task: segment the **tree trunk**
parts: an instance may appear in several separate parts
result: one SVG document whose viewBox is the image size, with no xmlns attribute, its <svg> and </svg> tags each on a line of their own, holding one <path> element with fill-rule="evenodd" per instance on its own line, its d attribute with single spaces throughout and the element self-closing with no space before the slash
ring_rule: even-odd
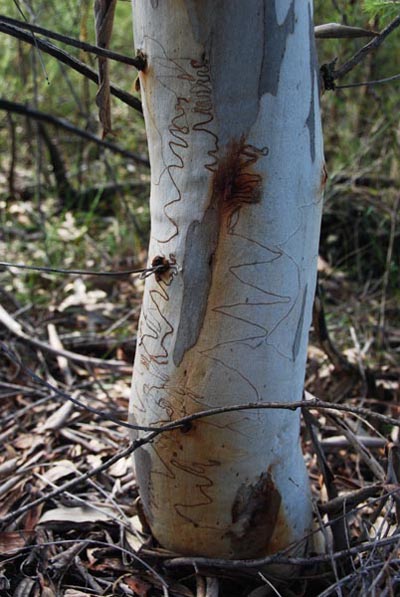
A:
<svg viewBox="0 0 400 597">
<path fill-rule="evenodd" d="M 140 78 L 151 164 L 151 237 L 148 260 L 168 259 L 171 269 L 146 279 L 132 387 L 131 420 L 141 425 L 159 425 L 207 408 L 248 402 L 295 401 L 302 399 L 307 343 L 315 285 L 323 185 L 325 177 L 319 107 L 319 88 L 310 0 L 133 0 L 135 44 L 147 57 L 148 67 Z M 136 454 L 135 465 L 143 506 L 154 535 L 163 546 L 180 553 L 230 558 L 253 558 L 272 553 L 303 537 L 311 526 L 311 505 L 307 474 L 299 443 L 300 413 L 284 410 L 239 411 L 196 421 L 189 429 L 166 432 Z"/>
</svg>

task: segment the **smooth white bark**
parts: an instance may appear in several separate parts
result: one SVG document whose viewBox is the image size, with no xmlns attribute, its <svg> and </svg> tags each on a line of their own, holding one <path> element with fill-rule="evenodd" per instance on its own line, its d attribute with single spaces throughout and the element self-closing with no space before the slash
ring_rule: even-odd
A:
<svg viewBox="0 0 400 597">
<path fill-rule="evenodd" d="M 149 68 L 140 77 L 151 163 L 151 237 L 148 260 L 165 256 L 174 266 L 159 278 L 149 277 L 146 282 L 132 385 L 131 419 L 141 425 L 158 425 L 209 407 L 261 401 L 296 401 L 302 398 L 307 342 L 315 284 L 324 171 L 320 118 L 318 74 L 314 52 L 311 0 L 134 0 L 135 46 L 146 54 Z M 269 411 L 232 413 L 195 422 L 189 430 L 165 433 L 135 456 L 136 471 L 145 512 L 153 532 L 162 545 L 180 553 L 239 558 L 257 557 L 274 552 L 303 537 L 311 523 L 311 506 L 307 475 L 299 444 L 299 412 Z"/>
</svg>

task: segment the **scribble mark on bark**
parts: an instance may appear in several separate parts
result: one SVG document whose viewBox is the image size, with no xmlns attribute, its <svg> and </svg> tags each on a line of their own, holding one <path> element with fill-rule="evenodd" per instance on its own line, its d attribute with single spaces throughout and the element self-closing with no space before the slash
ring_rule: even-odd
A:
<svg viewBox="0 0 400 597">
<path fill-rule="evenodd" d="M 151 300 L 149 308 L 143 311 L 142 316 L 139 333 L 140 338 L 139 347 L 144 350 L 149 360 L 161 364 L 165 364 L 168 359 L 168 350 L 166 344 L 167 338 L 173 333 L 173 328 L 163 313 L 165 309 L 165 304 L 170 301 L 169 292 L 169 288 L 175 274 L 172 272 L 168 272 L 168 279 L 156 281 L 156 287 L 148 292 Z"/>
</svg>

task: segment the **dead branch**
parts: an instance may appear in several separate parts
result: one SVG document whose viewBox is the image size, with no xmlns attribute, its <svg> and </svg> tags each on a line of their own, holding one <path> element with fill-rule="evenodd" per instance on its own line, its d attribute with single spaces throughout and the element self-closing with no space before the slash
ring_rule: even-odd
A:
<svg viewBox="0 0 400 597">
<path fill-rule="evenodd" d="M 138 70 L 143 70 L 145 67 L 145 62 L 141 54 L 134 58 L 91 44 L 82 41 L 26 22 L 8 17 L 4 15 L 0 15 L 0 24 L 2 23 L 8 25 L 24 30 L 24 29 L 47 37 L 77 48 L 83 51 L 91 53 L 98 56 L 102 56 L 118 62 L 127 64 L 132 66 Z"/>
<path fill-rule="evenodd" d="M 357 52 L 344 64 L 339 68 L 333 72 L 333 77 L 335 80 L 339 80 L 347 74 L 367 56 L 371 52 L 379 48 L 387 37 L 398 27 L 400 26 L 400 14 L 378 35 Z"/>
<path fill-rule="evenodd" d="M 71 123 L 64 119 L 58 118 L 54 116 L 31 108 L 19 103 L 0 98 L 0 109 L 9 112 L 17 113 L 35 120 L 45 122 L 54 126 L 65 130 L 77 136 L 92 142 L 113 152 L 117 153 L 142 165 L 149 167 L 149 161 L 144 157 L 138 155 L 125 149 L 121 148 L 114 144 L 103 140 L 88 132 L 75 126 Z"/>
<path fill-rule="evenodd" d="M 32 45 L 44 52 L 52 56 L 97 84 L 99 83 L 99 77 L 96 71 L 50 42 L 39 38 L 36 38 L 30 34 L 10 25 L 0 23 L 0 32 L 2 32 Z M 140 100 L 129 93 L 114 85 L 110 85 L 111 94 L 142 114 L 142 108 Z"/>
</svg>

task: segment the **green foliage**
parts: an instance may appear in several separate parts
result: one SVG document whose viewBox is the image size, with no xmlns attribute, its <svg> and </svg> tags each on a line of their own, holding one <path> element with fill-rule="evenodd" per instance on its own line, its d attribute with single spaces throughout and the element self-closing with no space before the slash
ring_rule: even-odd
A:
<svg viewBox="0 0 400 597">
<path fill-rule="evenodd" d="M 400 8 L 400 0 L 364 0 L 364 10 L 371 18 L 380 17 L 391 19 L 395 17 L 399 14 Z"/>
</svg>

